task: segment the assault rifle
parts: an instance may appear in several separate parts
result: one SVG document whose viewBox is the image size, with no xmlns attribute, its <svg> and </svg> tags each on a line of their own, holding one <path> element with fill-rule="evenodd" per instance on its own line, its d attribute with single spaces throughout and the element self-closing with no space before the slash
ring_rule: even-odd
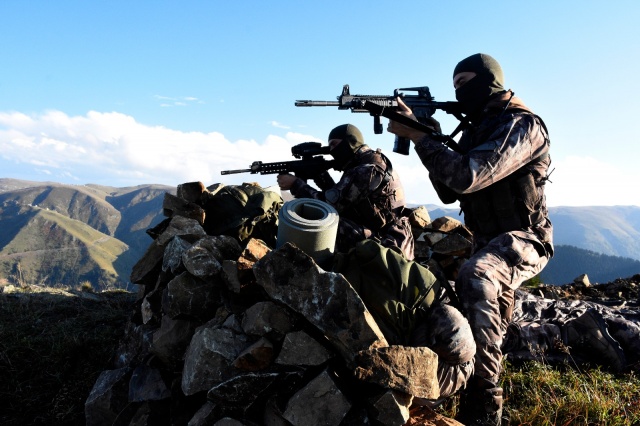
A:
<svg viewBox="0 0 640 426">
<path fill-rule="evenodd" d="M 318 142 L 305 142 L 291 147 L 292 155 L 300 160 L 294 161 L 290 161 L 267 163 L 260 161 L 254 161 L 248 169 L 231 170 L 221 171 L 222 175 L 241 173 L 263 174 L 285 174 L 292 173 L 296 176 L 304 180 L 312 179 L 316 177 L 321 173 L 334 167 L 335 160 L 326 160 L 322 155 L 329 154 L 330 146 L 323 146 Z"/>
<path fill-rule="evenodd" d="M 393 96 L 362 95 L 351 95 L 349 85 L 344 85 L 341 95 L 337 97 L 337 101 L 325 101 L 299 100 L 295 101 L 295 106 L 301 107 L 322 106 L 336 106 L 343 111 L 349 109 L 354 113 L 369 112 L 374 118 L 374 134 L 380 134 L 384 132 L 380 119 L 380 115 L 429 134 L 456 151 L 457 145 L 453 137 L 458 130 L 451 136 L 444 135 L 427 126 L 428 119 L 439 109 L 453 115 L 462 122 L 466 122 L 458 102 L 435 102 L 427 86 L 395 89 Z M 405 138 L 396 137 L 393 151 L 405 155 L 409 154 L 410 141 Z M 399 108 L 397 98 L 399 98 L 411 109 L 418 121 L 412 120 L 398 113 Z M 408 95 L 400 91 L 413 91 L 418 93 L 414 95 Z"/>
</svg>

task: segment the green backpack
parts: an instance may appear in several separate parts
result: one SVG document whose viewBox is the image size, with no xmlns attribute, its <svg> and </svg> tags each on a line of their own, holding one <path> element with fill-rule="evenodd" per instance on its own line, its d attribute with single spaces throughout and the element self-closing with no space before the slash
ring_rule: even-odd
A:
<svg viewBox="0 0 640 426">
<path fill-rule="evenodd" d="M 374 318 L 389 343 L 402 345 L 407 344 L 415 326 L 427 313 L 431 305 L 436 301 L 440 291 L 440 283 L 427 268 L 413 261 L 409 261 L 396 251 L 385 247 L 370 239 L 366 239 L 359 243 L 345 255 L 341 255 L 335 264 L 334 271 L 342 274 L 355 289 Z"/>
<path fill-rule="evenodd" d="M 262 239 L 269 247 L 274 247 L 277 233 L 278 213 L 283 204 L 283 200 L 279 193 L 264 189 L 256 184 L 244 183 L 240 185 L 226 185 L 202 198 L 202 206 L 205 211 L 204 230 L 210 235 L 229 235 L 237 238 L 242 242 L 250 238 Z"/>
</svg>

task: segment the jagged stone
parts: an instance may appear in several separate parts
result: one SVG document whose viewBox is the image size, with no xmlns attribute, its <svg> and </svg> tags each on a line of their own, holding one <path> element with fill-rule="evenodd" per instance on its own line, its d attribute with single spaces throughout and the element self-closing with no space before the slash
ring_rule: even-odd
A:
<svg viewBox="0 0 640 426">
<path fill-rule="evenodd" d="M 427 208 L 423 206 L 420 206 L 412 210 L 409 216 L 409 220 L 412 227 L 421 228 L 425 228 L 431 223 L 431 219 Z"/>
<path fill-rule="evenodd" d="M 293 245 L 287 243 L 279 249 L 271 252 L 256 263 L 253 269 L 258 283 L 262 286 L 272 299 L 283 303 L 305 318 L 326 335 L 331 343 L 349 363 L 356 353 L 365 349 L 388 346 L 388 343 L 359 296 L 342 275 L 324 271 L 305 253 Z"/>
<path fill-rule="evenodd" d="M 387 426 L 401 426 L 406 424 L 410 417 L 410 407 L 413 400 L 412 396 L 408 394 L 392 390 L 388 390 L 372 402 L 372 419 L 380 424 Z"/>
<path fill-rule="evenodd" d="M 237 261 L 238 269 L 239 271 L 247 270 L 251 270 L 256 262 L 270 252 L 271 248 L 266 245 L 262 240 L 251 238 L 247 243 L 245 248 Z"/>
<path fill-rule="evenodd" d="M 197 246 L 201 246 L 211 251 L 220 263 L 226 259 L 235 260 L 239 257 L 243 250 L 240 244 L 236 238 L 225 235 L 212 236 L 208 235 L 195 242 Z"/>
<path fill-rule="evenodd" d="M 163 214 L 168 217 L 172 218 L 177 216 L 189 218 L 198 221 L 198 223 L 203 224 L 205 217 L 205 210 L 197 204 L 194 203 L 168 193 L 165 193 L 163 204 Z"/>
<path fill-rule="evenodd" d="M 222 272 L 221 276 L 228 289 L 232 292 L 237 294 L 241 292 L 242 285 L 239 278 L 237 262 L 232 260 L 224 260 L 222 263 Z"/>
<path fill-rule="evenodd" d="M 422 347 L 391 346 L 391 347 L 364 350 L 358 353 L 355 361 L 357 366 L 354 371 L 354 375 L 357 379 L 376 384 L 384 388 L 395 390 L 409 394 L 419 398 L 434 399 L 439 398 L 439 387 L 437 375 L 438 356 L 428 348 Z"/>
<path fill-rule="evenodd" d="M 136 324 L 130 321 L 125 330 L 125 336 L 120 342 L 115 355 L 115 368 L 122 368 L 137 365 L 149 352 L 154 333 L 157 329 L 156 327 L 143 324 Z"/>
<path fill-rule="evenodd" d="M 318 366 L 328 361 L 334 355 L 317 341 L 303 331 L 295 331 L 287 334 L 284 339 L 282 347 L 276 360 L 276 364 L 294 366 Z"/>
<path fill-rule="evenodd" d="M 186 250 L 190 248 L 192 244 L 178 236 L 171 239 L 167 244 L 163 253 L 162 268 L 163 271 L 169 271 L 173 274 L 177 275 L 182 265 L 182 257 Z"/>
<path fill-rule="evenodd" d="M 263 337 L 259 339 L 259 340 L 252 344 L 240 353 L 238 357 L 234 360 L 233 365 L 235 368 L 246 371 L 256 371 L 265 369 L 270 365 L 274 357 L 274 345 L 267 339 Z"/>
<path fill-rule="evenodd" d="M 85 417 L 87 425 L 98 426 L 108 426 L 113 425 L 119 414 L 128 404 L 128 386 L 131 369 L 126 366 L 120 369 L 103 371 L 99 376 L 94 385 L 85 403 Z"/>
<path fill-rule="evenodd" d="M 158 290 L 154 289 L 145 296 L 141 304 L 140 310 L 143 324 L 156 324 L 161 321 L 162 313 L 161 309 L 162 297 L 162 292 Z"/>
<path fill-rule="evenodd" d="M 436 219 L 431 222 L 428 227 L 433 230 L 439 231 L 447 233 L 450 233 L 461 227 L 464 227 L 463 223 L 456 219 L 447 216 L 443 216 Z"/>
<path fill-rule="evenodd" d="M 191 182 L 179 184 L 176 189 L 176 196 L 188 202 L 193 203 L 197 203 L 199 202 L 203 192 L 207 191 L 207 190 L 202 182 L 196 181 L 198 182 Z"/>
<path fill-rule="evenodd" d="M 153 285 L 155 284 L 162 265 L 163 258 L 164 246 L 159 244 L 158 244 L 157 240 L 150 244 L 146 251 L 133 267 L 130 277 L 131 282 L 135 284 L 145 285 Z"/>
<path fill-rule="evenodd" d="M 211 277 L 218 274 L 221 270 L 222 266 L 212 251 L 208 250 L 204 247 L 200 246 L 196 243 L 183 253 L 182 260 L 188 272 L 192 275 L 201 278 Z"/>
<path fill-rule="evenodd" d="M 129 384 L 129 390 L 128 397 L 130 402 L 154 401 L 166 399 L 171 397 L 171 392 L 162 378 L 160 371 L 147 365 L 143 364 L 134 369 Z"/>
<path fill-rule="evenodd" d="M 231 364 L 242 351 L 251 343 L 247 336 L 225 327 L 220 327 L 216 322 L 210 322 L 196 329 L 195 333 L 185 354 L 185 360 L 182 374 L 181 387 L 185 395 L 192 395 L 198 392 L 207 390 L 232 376 L 234 370 Z"/>
<path fill-rule="evenodd" d="M 326 426 L 339 425 L 351 407 L 350 403 L 340 390 L 329 373 L 325 368 L 325 370 L 289 399 L 286 409 L 282 416 L 294 426 L 310 426 L 321 425 Z"/>
<path fill-rule="evenodd" d="M 187 426 L 206 426 L 210 425 L 214 423 L 217 417 L 215 412 L 216 404 L 210 401 L 206 401 L 198 410 L 194 415 L 188 422 Z"/>
<path fill-rule="evenodd" d="M 472 248 L 472 242 L 457 233 L 447 235 L 445 238 L 440 240 L 431 247 L 434 252 L 453 256 L 468 256 Z"/>
<path fill-rule="evenodd" d="M 271 372 L 264 373 L 242 374 L 216 385 L 209 390 L 207 394 L 208 399 L 216 402 L 238 406 L 248 407 L 266 390 L 279 378 L 279 373 Z"/>
<path fill-rule="evenodd" d="M 272 397 L 267 400 L 263 414 L 262 420 L 263 426 L 290 426 L 290 423 L 284 419 L 282 410 L 279 408 L 275 397 Z"/>
<path fill-rule="evenodd" d="M 194 243 L 189 249 L 184 252 L 182 260 L 187 270 L 194 276 L 203 277 L 218 275 L 222 268 L 222 263 L 227 259 L 237 259 L 243 250 L 236 239 L 228 236 L 205 236 Z"/>
<path fill-rule="evenodd" d="M 206 235 L 205 231 L 197 220 L 192 219 L 181 216 L 173 216 L 171 219 L 166 229 L 156 240 L 156 244 L 164 247 L 170 240 L 176 236 L 179 236 L 190 242 L 194 242 Z"/>
<path fill-rule="evenodd" d="M 447 236 L 448 234 L 443 232 L 437 231 L 426 231 L 421 234 L 418 239 L 421 240 L 425 242 L 430 246 L 432 246 Z"/>
<path fill-rule="evenodd" d="M 292 319 L 286 310 L 282 307 L 270 301 L 263 301 L 255 304 L 248 308 L 244 313 L 242 320 L 242 327 L 245 333 L 249 335 L 266 336 L 273 338 L 276 341 L 281 341 L 285 334 L 292 330 L 294 324 Z"/>
<path fill-rule="evenodd" d="M 162 308 L 164 313 L 174 319 L 195 318 L 204 321 L 211 319 L 215 313 L 216 309 L 221 304 L 219 287 L 221 283 L 216 283 L 215 280 L 204 281 L 191 275 L 187 272 L 183 272 L 168 283 L 167 288 L 164 290 L 162 298 Z"/>
<path fill-rule="evenodd" d="M 581 274 L 581 275 L 575 278 L 574 278 L 573 282 L 577 284 L 584 285 L 582 286 L 588 287 L 591 285 L 590 281 L 587 275 L 588 274 Z"/>
<path fill-rule="evenodd" d="M 179 364 L 182 360 L 185 351 L 191 340 L 196 328 L 196 323 L 188 320 L 176 320 L 165 314 L 162 318 L 160 327 L 153 335 L 153 340 L 151 345 L 150 352 L 154 354 L 164 363 L 169 366 L 174 366 Z"/>
</svg>

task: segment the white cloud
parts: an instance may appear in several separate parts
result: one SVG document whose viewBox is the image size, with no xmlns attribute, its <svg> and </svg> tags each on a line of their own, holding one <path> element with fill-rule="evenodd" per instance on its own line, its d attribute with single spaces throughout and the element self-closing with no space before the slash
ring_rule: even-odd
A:
<svg viewBox="0 0 640 426">
<path fill-rule="evenodd" d="M 73 177 L 87 183 L 101 183 L 118 186 L 124 184 L 161 183 L 172 185 L 192 181 L 201 181 L 208 185 L 217 182 L 234 183 L 246 181 L 256 181 L 266 186 L 275 184 L 275 176 L 247 175 L 220 175 L 221 170 L 242 169 L 248 168 L 253 160 L 267 162 L 291 160 L 291 146 L 302 141 L 311 140 L 311 136 L 288 132 L 285 137 L 269 136 L 262 142 L 251 140 L 240 140 L 232 143 L 219 133 L 181 132 L 158 126 L 149 126 L 136 122 L 134 118 L 120 113 L 103 113 L 92 111 L 85 116 L 70 116 L 58 111 L 50 111 L 39 115 L 29 116 L 18 113 L 0 113 L 0 149 L 4 162 L 19 164 L 23 169 L 31 165 L 34 174 L 52 174 L 58 177 Z"/>
<path fill-rule="evenodd" d="M 323 140 L 304 133 L 289 131 L 283 136 L 268 135 L 262 141 L 250 140 L 229 141 L 220 133 L 182 132 L 159 126 L 148 126 L 137 122 L 133 117 L 116 112 L 106 113 L 91 111 L 84 116 L 69 116 L 59 111 L 50 111 L 32 116 L 16 112 L 0 112 L 0 169 L 3 177 L 16 177 L 33 180 L 48 179 L 119 186 L 155 183 L 173 185 L 193 181 L 201 181 L 207 185 L 220 182 L 230 185 L 252 180 L 264 186 L 273 186 L 276 180 L 274 175 L 237 174 L 221 175 L 222 170 L 248 169 L 253 161 L 273 162 L 295 160 L 291 155 L 291 147 L 298 143 Z M 619 205 L 640 205 L 640 192 L 635 188 L 640 179 L 640 168 L 616 166 L 594 158 L 571 156 L 563 158 L 555 158 L 552 167 L 556 167 L 547 186 L 547 199 L 550 206 Z M 413 204 L 441 204 L 428 180 L 428 174 L 413 151 L 408 157 L 386 151 L 403 182 L 407 202 Z M 335 179 L 339 178 L 339 174 L 332 172 Z"/>
<path fill-rule="evenodd" d="M 276 121 L 271 121 L 271 125 L 274 127 L 284 129 L 290 129 L 290 126 L 285 125 L 280 123 Z"/>
</svg>

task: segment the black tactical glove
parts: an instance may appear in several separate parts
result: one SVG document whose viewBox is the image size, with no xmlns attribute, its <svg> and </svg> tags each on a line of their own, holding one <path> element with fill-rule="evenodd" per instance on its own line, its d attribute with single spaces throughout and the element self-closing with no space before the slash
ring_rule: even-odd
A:
<svg viewBox="0 0 640 426">
<path fill-rule="evenodd" d="M 313 179 L 315 183 L 318 187 L 320 190 L 325 191 L 335 186 L 335 182 L 331 176 L 330 175 L 328 171 L 323 171 L 323 172 L 313 178 Z"/>
</svg>

